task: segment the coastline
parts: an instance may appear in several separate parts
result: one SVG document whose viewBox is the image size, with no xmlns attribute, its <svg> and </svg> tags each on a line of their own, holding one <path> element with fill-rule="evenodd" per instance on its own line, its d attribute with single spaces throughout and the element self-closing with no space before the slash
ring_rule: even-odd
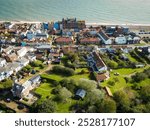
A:
<svg viewBox="0 0 150 130">
<path fill-rule="evenodd" d="M 123 24 L 119 23 L 110 23 L 104 22 L 106 23 L 102 22 L 94 22 L 96 23 L 93 22 L 89 23 L 91 22 L 86 22 L 86 25 L 87 27 L 92 26 L 94 27 L 102 25 L 107 26 L 117 26 L 118 25 L 119 26 L 128 27 L 133 30 L 137 30 L 141 29 L 150 30 L 150 24 L 140 24 L 136 23 L 138 24 L 128 23 L 121 23 Z M 33 24 L 37 24 L 45 22 L 52 22 L 50 21 L 18 21 L 20 20 L 8 21 L 0 20 L 0 23 L 9 22 L 11 22 L 13 24 L 22 24 L 26 23 Z"/>
<path fill-rule="evenodd" d="M 111 25 L 109 26 L 114 25 L 129 26 L 150 26 L 150 24 L 146 24 L 142 23 L 144 24 L 140 23 L 112 23 L 108 22 L 110 23 L 104 22 L 86 22 L 87 27 L 88 26 L 93 25 L 97 26 L 100 25 Z M 19 20 L 21 21 L 17 20 L 11 20 L 13 21 L 5 20 L 0 20 L 0 23 L 6 22 L 17 23 L 15 24 L 19 23 L 17 24 L 21 23 L 19 24 L 30 23 L 39 23 L 48 22 L 52 22 L 50 21 L 25 21 Z"/>
</svg>

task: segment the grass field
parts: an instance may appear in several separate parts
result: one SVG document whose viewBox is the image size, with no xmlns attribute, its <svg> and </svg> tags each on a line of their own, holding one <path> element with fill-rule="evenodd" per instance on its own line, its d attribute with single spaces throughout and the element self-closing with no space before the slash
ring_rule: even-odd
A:
<svg viewBox="0 0 150 130">
<path fill-rule="evenodd" d="M 81 78 L 91 79 L 90 78 L 90 73 L 89 75 L 88 70 L 87 68 L 83 68 L 83 69 L 76 69 L 75 72 L 76 74 L 73 76 L 66 77 L 61 75 L 51 74 L 42 74 L 42 77 L 48 79 L 58 81 L 58 82 L 65 78 L 70 78 L 77 79 L 77 80 Z M 48 97 L 52 97 L 52 98 L 56 95 L 52 94 L 51 93 L 54 87 L 53 84 L 52 85 L 49 81 L 48 83 L 42 83 L 35 91 L 35 93 L 39 94 L 40 96 L 41 94 L 41 99 L 38 100 L 40 101 L 44 100 Z M 66 113 L 70 112 L 70 107 L 78 101 L 73 99 L 69 98 L 71 99 L 68 99 L 67 103 L 57 103 L 58 109 L 57 107 L 57 112 L 60 113 Z M 81 74 L 79 73 L 83 70 L 84 70 L 85 74 Z"/>
<path fill-rule="evenodd" d="M 55 95 L 51 94 L 53 87 L 50 83 L 45 83 L 41 84 L 37 89 L 36 87 L 35 93 L 39 94 L 40 96 L 41 94 L 41 99 L 43 100 L 47 98 L 47 97 L 51 97 Z"/>
<path fill-rule="evenodd" d="M 124 77 L 131 77 L 131 75 L 133 75 L 137 72 L 141 72 L 146 68 L 148 68 L 146 67 L 144 68 L 139 68 L 135 69 L 127 68 L 112 70 L 112 72 L 110 72 L 110 79 L 106 81 L 105 81 L 99 85 L 103 86 L 102 87 L 106 86 L 110 87 L 110 88 L 112 92 L 113 93 L 119 90 L 120 89 L 124 88 L 125 87 L 131 86 L 132 84 L 125 83 L 127 82 L 125 81 Z M 146 85 L 150 83 L 150 79 L 147 79 L 139 83 L 142 87 L 143 86 Z M 115 85 L 114 86 L 110 86 L 108 82 L 110 81 L 114 81 L 115 83 Z M 116 73 L 120 73 L 119 74 L 118 76 L 113 75 Z M 115 78 L 119 79 L 117 80 L 119 81 L 115 82 Z"/>
</svg>

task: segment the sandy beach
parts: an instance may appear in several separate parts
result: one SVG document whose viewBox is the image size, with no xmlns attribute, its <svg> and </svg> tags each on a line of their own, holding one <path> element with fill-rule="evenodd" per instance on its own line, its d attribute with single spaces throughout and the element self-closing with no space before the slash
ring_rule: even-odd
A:
<svg viewBox="0 0 150 130">
<path fill-rule="evenodd" d="M 108 26 L 116 26 L 117 25 L 125 27 L 129 27 L 131 31 L 132 30 L 141 30 L 150 31 L 150 24 L 140 24 L 136 23 L 138 24 L 128 23 L 122 23 L 124 24 L 116 23 L 100 23 L 102 22 L 96 23 L 88 23 L 86 22 L 87 27 L 92 26 L 94 27 L 103 25 Z M 13 23 L 14 24 L 22 24 L 27 23 L 32 24 L 36 24 L 44 22 L 52 22 L 50 21 L 21 21 L 16 20 L 12 21 L 0 21 L 0 23 L 9 22 Z"/>
</svg>

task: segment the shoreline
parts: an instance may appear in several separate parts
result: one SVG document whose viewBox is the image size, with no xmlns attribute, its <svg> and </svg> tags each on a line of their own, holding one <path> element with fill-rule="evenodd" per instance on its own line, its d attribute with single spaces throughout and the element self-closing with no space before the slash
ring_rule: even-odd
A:
<svg viewBox="0 0 150 130">
<path fill-rule="evenodd" d="M 135 27 L 150 27 L 150 24 L 135 23 L 108 23 L 104 22 L 106 23 L 102 22 L 97 22 L 93 23 L 95 22 L 88 23 L 90 22 L 86 22 L 84 23 L 88 26 L 98 26 L 102 25 L 107 26 L 114 26 L 118 25 L 122 26 Z M 50 21 L 22 21 L 16 20 L 12 21 L 14 20 L 10 21 L 6 21 L 8 20 L 4 21 L 0 20 L 0 23 L 9 22 L 13 23 L 14 24 L 22 24 L 26 23 L 33 24 L 37 24 L 45 22 L 52 22 Z"/>
</svg>

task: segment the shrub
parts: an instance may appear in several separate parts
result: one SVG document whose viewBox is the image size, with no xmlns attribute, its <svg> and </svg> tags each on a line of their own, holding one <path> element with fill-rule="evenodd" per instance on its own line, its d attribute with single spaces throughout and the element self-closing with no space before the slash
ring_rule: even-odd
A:
<svg viewBox="0 0 150 130">
<path fill-rule="evenodd" d="M 67 76 L 73 76 L 75 74 L 74 70 L 66 67 L 60 66 L 54 66 L 52 70 L 53 73 L 59 74 Z"/>
</svg>

